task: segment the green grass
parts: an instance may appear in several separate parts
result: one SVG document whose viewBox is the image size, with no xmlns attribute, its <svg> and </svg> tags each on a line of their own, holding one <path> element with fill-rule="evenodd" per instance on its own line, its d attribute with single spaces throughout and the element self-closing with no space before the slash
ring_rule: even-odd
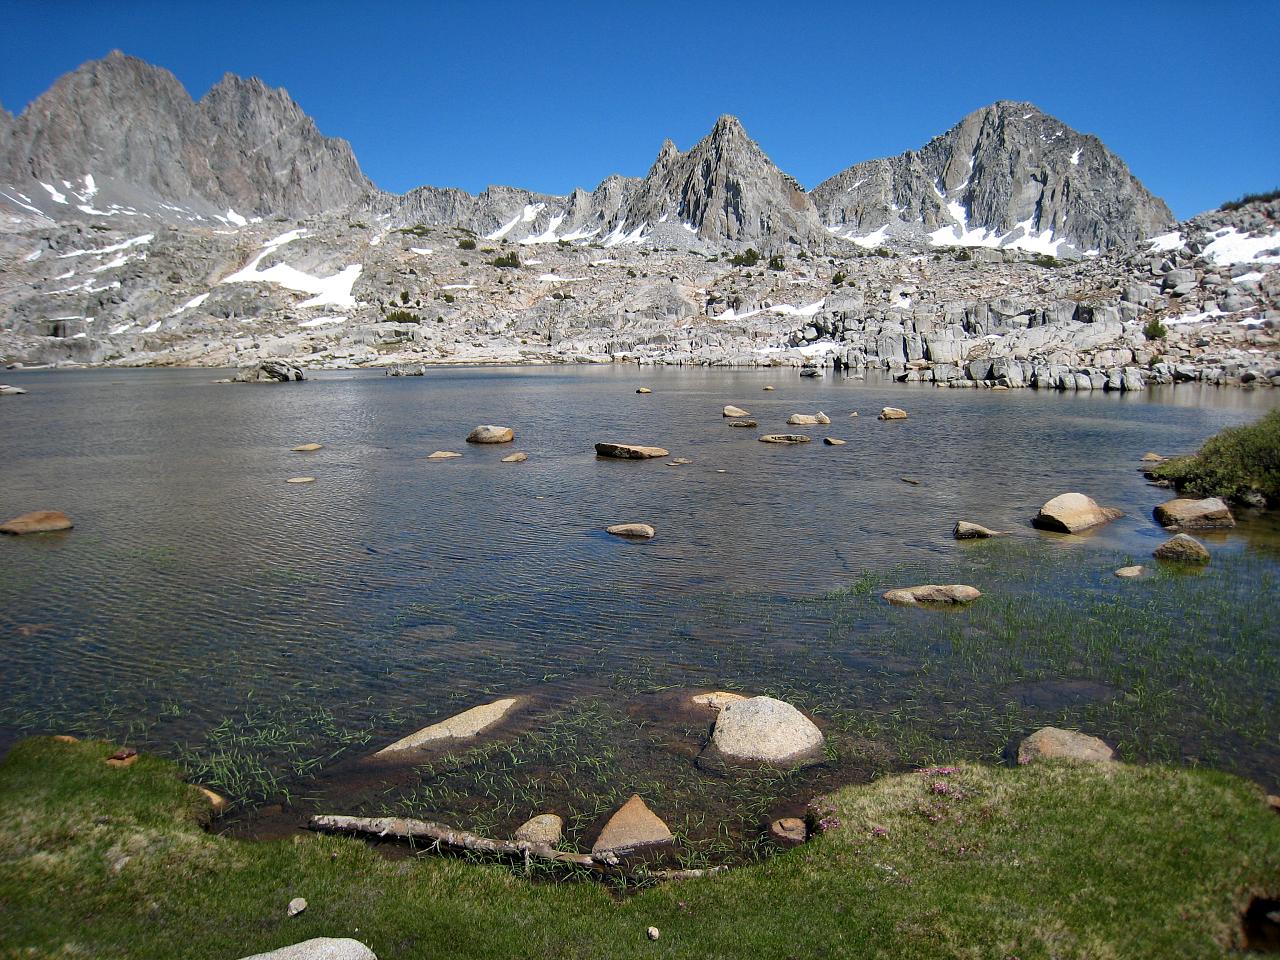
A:
<svg viewBox="0 0 1280 960">
<path fill-rule="evenodd" d="M 1215 435 L 1193 456 L 1173 459 L 1158 465 L 1152 472 L 1155 477 L 1170 481 L 1180 490 L 1202 497 L 1213 496 L 1237 499 L 1252 494 L 1260 494 L 1273 506 L 1280 503 L 1280 411 L 1272 411 L 1254 424 L 1226 429 Z"/>
<path fill-rule="evenodd" d="M 382 960 L 417 957 L 688 958 L 750 957 L 1197 958 L 1222 956 L 1239 943 L 1239 917 L 1251 896 L 1280 893 L 1280 821 L 1254 784 L 1217 772 L 1117 765 L 1101 769 L 1058 763 L 1016 769 L 967 765 L 951 771 L 906 774 L 834 792 L 822 812 L 841 824 L 797 850 L 716 877 L 649 888 L 621 898 L 594 882 L 529 882 L 513 866 L 430 856 L 390 861 L 355 839 L 317 836 L 250 844 L 202 831 L 203 801 L 169 763 L 147 756 L 125 770 L 104 766 L 111 745 L 37 738 L 18 743 L 0 769 L 0 957 L 233 958 L 317 936 L 352 936 L 370 945 Z M 308 899 L 307 912 L 289 920 L 284 907 L 294 895 Z M 657 944 L 645 938 L 650 924 L 662 930 Z"/>
</svg>

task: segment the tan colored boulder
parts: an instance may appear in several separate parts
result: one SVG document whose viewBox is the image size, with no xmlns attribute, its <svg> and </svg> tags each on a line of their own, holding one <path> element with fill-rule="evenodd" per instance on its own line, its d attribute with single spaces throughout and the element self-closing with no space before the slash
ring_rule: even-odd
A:
<svg viewBox="0 0 1280 960">
<path fill-rule="evenodd" d="M 615 536 L 636 539 L 652 539 L 656 533 L 655 528 L 648 524 L 632 522 L 612 525 L 606 528 L 606 532 Z"/>
<path fill-rule="evenodd" d="M 743 409 L 733 405 L 724 405 L 722 412 L 722 416 L 728 418 L 740 418 L 749 416 L 749 412 Z"/>
<path fill-rule="evenodd" d="M 773 840 L 785 846 L 795 846 L 804 842 L 807 837 L 807 830 L 805 822 L 801 818 L 791 817 L 785 817 L 774 820 L 770 825 L 770 835 Z"/>
<path fill-rule="evenodd" d="M 769 435 L 763 435 L 758 438 L 760 442 L 776 444 L 795 444 L 812 442 L 810 436 L 795 434 L 771 434 Z"/>
<path fill-rule="evenodd" d="M 1108 762 L 1114 760 L 1114 750 L 1101 739 L 1078 732 L 1045 726 L 1023 740 L 1018 747 L 1017 758 L 1019 764 L 1025 764 L 1038 760 L 1066 758 L 1086 762 Z"/>
<path fill-rule="evenodd" d="M 661 458 L 669 455 L 669 451 L 660 447 L 608 442 L 595 443 L 595 451 L 597 456 L 616 459 L 640 459 Z"/>
<path fill-rule="evenodd" d="M 226 810 L 229 804 L 227 798 L 204 786 L 196 785 L 199 791 L 208 802 L 214 814 L 220 814 Z"/>
<path fill-rule="evenodd" d="M 691 696 L 691 701 L 697 705 L 709 707 L 718 711 L 731 703 L 747 699 L 745 695 L 727 691 L 715 691 Z"/>
<path fill-rule="evenodd" d="M 1004 532 L 994 530 L 976 523 L 960 520 L 955 525 L 953 529 L 953 537 L 958 540 L 983 539 L 1004 536 Z"/>
<path fill-rule="evenodd" d="M 1204 545 L 1188 534 L 1180 533 L 1161 544 L 1153 553 L 1154 557 L 1161 560 L 1191 563 L 1206 563 L 1210 561 L 1210 553 Z"/>
<path fill-rule="evenodd" d="M 509 427 L 490 425 L 479 425 L 472 430 L 466 438 L 466 442 L 476 444 L 498 444 L 511 442 L 514 438 L 514 430 Z"/>
<path fill-rule="evenodd" d="M 761 388 L 765 391 L 774 391 L 775 387 L 771 385 L 766 385 Z"/>
<path fill-rule="evenodd" d="M 1140 565 L 1132 565 L 1119 568 L 1113 572 L 1116 577 L 1128 579 L 1141 577 L 1144 571 L 1144 567 Z"/>
<path fill-rule="evenodd" d="M 63 531 L 73 529 L 73 522 L 64 512 L 44 510 L 26 513 L 0 524 L 0 533 L 19 535 Z"/>
<path fill-rule="evenodd" d="M 671 843 L 674 838 L 668 827 L 657 815 L 653 813 L 638 795 L 633 796 L 610 818 L 592 847 L 593 856 L 608 853 L 615 855 L 624 855 L 638 849 Z"/>
<path fill-rule="evenodd" d="M 313 452 L 322 449 L 322 444 L 313 442 L 309 442 L 291 448 L 291 452 Z"/>
<path fill-rule="evenodd" d="M 528 457 L 528 454 L 524 452 L 517 452 L 504 456 L 501 460 L 502 463 L 518 463 L 527 461 Z"/>
<path fill-rule="evenodd" d="M 285 482 L 288 484 L 293 484 L 297 485 L 314 483 L 316 478 L 307 476 L 296 477 L 288 478 Z"/>
<path fill-rule="evenodd" d="M 1123 512 L 1115 508 L 1103 507 L 1084 494 L 1071 492 L 1053 498 L 1044 504 L 1032 522 L 1036 528 L 1057 532 L 1076 533 L 1106 523 L 1123 516 Z"/>
<path fill-rule="evenodd" d="M 646 387 L 641 387 L 634 391 L 638 394 L 644 395 L 651 394 L 652 390 Z"/>
<path fill-rule="evenodd" d="M 799 414 L 794 414 L 789 417 L 787 421 L 787 425 L 829 425 L 831 422 L 829 417 L 820 411 L 815 415 Z"/>
<path fill-rule="evenodd" d="M 1205 529 L 1228 528 L 1235 526 L 1234 518 L 1227 504 L 1221 498 L 1200 499 L 1177 498 L 1158 505 L 1153 511 L 1155 519 L 1163 526 L 1184 529 Z"/>
<path fill-rule="evenodd" d="M 518 698 L 506 698 L 471 708 L 450 718 L 419 730 L 377 751 L 374 757 L 386 757 L 413 751 L 441 740 L 472 738 L 500 723 L 519 702 Z"/>
<path fill-rule="evenodd" d="M 883 598 L 894 605 L 939 604 L 967 604 L 981 597 L 981 592 L 971 586 L 958 584 L 946 585 L 934 585 L 930 584 L 890 590 L 883 594 Z"/>
<path fill-rule="evenodd" d="M 463 456 L 459 453 L 450 451 L 438 450 L 428 456 L 426 459 L 431 460 L 443 460 L 457 458 Z"/>
<path fill-rule="evenodd" d="M 889 406 L 884 406 L 878 416 L 879 420 L 899 420 L 908 418 L 908 414 L 900 408 Z"/>
<path fill-rule="evenodd" d="M 761 764 L 784 768 L 822 761 L 825 744 L 824 735 L 814 723 L 793 705 L 767 696 L 757 696 L 724 704 L 717 717 L 711 739 L 698 759 L 701 765 L 714 765 L 725 762 Z"/>
<path fill-rule="evenodd" d="M 846 441 L 842 439 L 831 437 L 826 437 L 822 440 L 825 445 L 834 446 L 845 445 Z"/>
<path fill-rule="evenodd" d="M 549 846 L 553 846 L 561 841 L 563 834 L 563 819 L 555 814 L 540 814 L 529 819 L 514 832 L 514 839 L 518 841 Z"/>
</svg>

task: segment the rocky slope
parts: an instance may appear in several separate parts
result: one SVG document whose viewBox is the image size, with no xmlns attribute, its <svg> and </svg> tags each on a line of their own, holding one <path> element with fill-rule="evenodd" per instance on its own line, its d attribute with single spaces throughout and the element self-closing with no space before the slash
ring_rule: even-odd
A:
<svg viewBox="0 0 1280 960">
<path fill-rule="evenodd" d="M 2 124 L 9 129 L 0 142 L 0 203 L 19 216 L 34 214 L 61 220 L 88 217 L 196 223 L 227 222 L 271 214 L 299 215 L 344 207 L 372 189 L 345 141 L 324 137 L 285 91 L 266 87 L 261 81 L 228 75 L 195 103 L 173 73 L 116 52 L 64 76 L 16 118 Z"/>
<path fill-rule="evenodd" d="M 883 237 L 907 233 L 925 234 L 937 245 L 1008 246 L 1061 256 L 1071 247 L 1079 252 L 1117 249 L 1166 230 L 1175 222 L 1168 208 L 1131 174 L 1124 162 L 1095 137 L 1078 133 L 1028 103 L 1001 101 L 972 113 L 919 150 L 855 165 L 818 185 L 811 195 L 825 223 L 845 237 Z"/>
</svg>

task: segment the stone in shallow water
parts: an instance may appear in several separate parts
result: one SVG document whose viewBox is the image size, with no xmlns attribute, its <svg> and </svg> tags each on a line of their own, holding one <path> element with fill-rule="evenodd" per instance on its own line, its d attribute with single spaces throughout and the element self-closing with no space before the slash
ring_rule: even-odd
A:
<svg viewBox="0 0 1280 960">
<path fill-rule="evenodd" d="M 528 454 L 524 452 L 515 452 L 502 458 L 501 462 L 506 463 L 518 463 L 527 461 L 528 457 Z"/>
<path fill-rule="evenodd" d="M 1114 760 L 1114 750 L 1101 739 L 1079 732 L 1044 726 L 1018 744 L 1017 759 L 1019 764 L 1026 764 L 1036 760 L 1064 758 L 1090 762 L 1106 762 Z"/>
<path fill-rule="evenodd" d="M 846 441 L 842 439 L 830 437 L 824 437 L 823 444 L 832 446 L 845 445 Z"/>
<path fill-rule="evenodd" d="M 748 419 L 729 420 L 729 426 L 739 428 L 754 428 L 758 426 L 758 420 L 748 418 Z"/>
<path fill-rule="evenodd" d="M 1210 559 L 1210 553 L 1204 545 L 1194 538 L 1187 534 L 1179 533 L 1162 544 L 1152 554 L 1158 559 L 1170 561 L 1196 563 L 1207 563 Z"/>
<path fill-rule="evenodd" d="M 877 418 L 883 420 L 892 420 L 907 419 L 908 416 L 906 412 L 900 408 L 889 406 L 884 406 Z"/>
<path fill-rule="evenodd" d="M 1115 576 L 1121 578 L 1134 578 L 1141 577 L 1144 571 L 1144 567 L 1140 565 L 1133 565 L 1120 568 L 1114 571 Z"/>
<path fill-rule="evenodd" d="M 746 410 L 733 405 L 724 405 L 722 412 L 722 416 L 728 418 L 740 418 L 749 416 L 749 412 Z"/>
<path fill-rule="evenodd" d="M 609 442 L 600 442 L 595 444 L 595 451 L 598 456 L 617 459 L 644 459 L 665 457 L 669 455 L 669 451 L 661 447 Z"/>
<path fill-rule="evenodd" d="M 438 450 L 429 455 L 426 459 L 431 460 L 443 460 L 457 458 L 463 456 L 459 453 L 450 451 Z"/>
<path fill-rule="evenodd" d="M 823 412 L 819 411 L 818 413 L 813 415 L 801 414 L 794 414 L 789 417 L 787 421 L 787 425 L 829 425 L 831 421 Z"/>
<path fill-rule="evenodd" d="M 638 795 L 633 796 L 609 819 L 592 848 L 592 855 L 607 853 L 622 855 L 637 849 L 670 843 L 674 838 L 667 826 L 657 815 L 653 813 Z"/>
<path fill-rule="evenodd" d="M 648 394 L 652 393 L 651 389 L 646 387 L 641 387 L 636 390 L 636 394 Z"/>
<path fill-rule="evenodd" d="M 691 701 L 697 705 L 710 707 L 719 711 L 729 704 L 747 699 L 745 695 L 726 691 L 715 691 L 691 696 Z"/>
<path fill-rule="evenodd" d="M 480 425 L 473 429 L 466 438 L 466 442 L 476 444 L 497 444 L 511 442 L 514 438 L 514 430 L 508 427 L 489 425 Z"/>
<path fill-rule="evenodd" d="M 763 435 L 758 438 L 760 442 L 778 444 L 797 444 L 810 442 L 811 438 L 805 435 L 793 434 L 772 434 L 768 435 Z"/>
<path fill-rule="evenodd" d="M 303 476 L 305 477 L 295 477 L 287 479 L 285 482 L 289 484 L 306 484 L 315 483 L 315 477 Z"/>
<path fill-rule="evenodd" d="M 711 739 L 700 758 L 702 762 L 730 761 L 759 763 L 781 767 L 792 767 L 821 760 L 825 744 L 825 737 L 812 721 L 791 704 L 766 696 L 758 696 L 725 704 L 718 714 Z"/>
<path fill-rule="evenodd" d="M 15 535 L 62 531 L 72 529 L 73 523 L 65 513 L 47 510 L 30 512 L 11 519 L 0 525 L 0 533 Z"/>
<path fill-rule="evenodd" d="M 441 740 L 467 738 L 476 736 L 499 723 L 519 702 L 517 698 L 507 698 L 474 707 L 452 717 L 419 730 L 377 751 L 374 757 L 385 757 L 414 750 Z"/>
<path fill-rule="evenodd" d="M 1115 508 L 1103 507 L 1087 496 L 1076 491 L 1054 497 L 1043 505 L 1033 521 L 1035 527 L 1051 531 L 1075 533 L 1103 524 L 1123 516 L 1123 512 Z"/>
<path fill-rule="evenodd" d="M 807 837 L 807 830 L 804 820 L 794 817 L 784 817 L 774 820 L 770 825 L 770 835 L 776 841 L 784 845 L 793 846 L 803 843 Z"/>
<path fill-rule="evenodd" d="M 518 841 L 554 846 L 562 840 L 563 822 L 561 817 L 555 814 L 539 814 L 529 819 L 515 831 L 514 838 Z"/>
<path fill-rule="evenodd" d="M 348 938 L 338 938 L 320 937 L 301 942 L 275 950 L 246 957 L 241 960 L 377 960 L 376 955 L 368 947 L 356 940 Z"/>
<path fill-rule="evenodd" d="M 637 539 L 652 539 L 657 532 L 651 525 L 642 523 L 623 523 L 613 525 L 606 528 L 607 533 L 621 537 Z"/>
<path fill-rule="evenodd" d="M 883 598 L 892 604 L 903 605 L 930 604 L 967 604 L 981 597 L 981 593 L 974 587 L 960 584 L 942 585 L 930 584 L 890 590 L 883 594 Z"/>
<path fill-rule="evenodd" d="M 322 444 L 314 442 L 308 442 L 291 448 L 291 452 L 311 452 L 322 449 Z"/>
<path fill-rule="evenodd" d="M 1235 526 L 1234 518 L 1227 504 L 1218 497 L 1202 499 L 1177 498 L 1158 505 L 1153 511 L 1155 519 L 1163 526 L 1185 529 L 1203 529 L 1230 528 Z"/>
<path fill-rule="evenodd" d="M 953 537 L 958 540 L 991 538 L 1005 535 L 1001 531 L 997 531 L 975 523 L 959 520 L 953 529 Z"/>
</svg>

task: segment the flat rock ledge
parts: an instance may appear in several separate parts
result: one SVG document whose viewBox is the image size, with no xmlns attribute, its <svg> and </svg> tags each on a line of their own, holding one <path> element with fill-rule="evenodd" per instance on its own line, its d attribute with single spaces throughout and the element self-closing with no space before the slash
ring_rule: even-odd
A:
<svg viewBox="0 0 1280 960">
<path fill-rule="evenodd" d="M 1189 563 L 1206 563 L 1210 561 L 1210 554 L 1206 547 L 1196 539 L 1185 533 L 1179 533 L 1163 543 L 1153 551 L 1153 557 L 1162 560 Z"/>
<path fill-rule="evenodd" d="M 0 524 L 0 533 L 18 535 L 65 531 L 73 528 L 73 523 L 67 515 L 59 511 L 44 510 L 26 513 Z"/>
<path fill-rule="evenodd" d="M 891 604 L 909 606 L 924 604 L 950 604 L 957 605 L 970 603 L 983 596 L 975 587 L 960 584 L 940 585 L 930 584 L 890 590 L 883 594 L 883 598 Z"/>
<path fill-rule="evenodd" d="M 1020 765 L 1042 760 L 1063 758 L 1087 762 L 1109 762 L 1115 759 L 1114 750 L 1101 739 L 1079 732 L 1044 726 L 1019 743 L 1016 760 Z"/>
<path fill-rule="evenodd" d="M 318 937 L 275 950 L 246 957 L 241 960 L 378 960 L 373 951 L 359 941 L 349 938 Z"/>
<path fill-rule="evenodd" d="M 807 435 L 793 434 L 768 434 L 763 435 L 758 438 L 760 442 L 776 444 L 798 444 L 811 442 L 811 438 Z"/>
<path fill-rule="evenodd" d="M 1166 527 L 1182 529 L 1211 529 L 1230 528 L 1235 526 L 1234 518 L 1227 504 L 1222 499 L 1216 498 L 1198 499 L 1179 498 L 1162 503 L 1154 509 L 1153 514 L 1157 522 Z"/>
<path fill-rule="evenodd" d="M 675 839 L 664 821 L 650 809 L 639 795 L 632 795 L 629 800 L 611 816 L 592 847 L 592 857 L 608 853 L 617 856 L 624 856 L 637 850 L 669 844 Z"/>
<path fill-rule="evenodd" d="M 651 459 L 667 457 L 670 452 L 662 447 L 609 442 L 600 442 L 595 444 L 595 451 L 597 456 L 615 459 Z"/>
<path fill-rule="evenodd" d="M 764 765 L 787 769 L 820 762 L 824 757 L 825 737 L 816 725 L 792 704 L 766 696 L 758 696 L 725 703 L 718 713 L 710 740 L 698 758 L 699 767 L 714 770 L 728 764 Z"/>
<path fill-rule="evenodd" d="M 471 708 L 448 719 L 423 728 L 377 751 L 373 756 L 379 758 L 386 758 L 416 750 L 442 740 L 472 738 L 501 722 L 519 703 L 519 698 L 506 698 Z"/>
<path fill-rule="evenodd" d="M 466 438 L 466 442 L 474 444 L 499 444 L 512 442 L 514 438 L 514 430 L 509 427 L 490 425 L 479 425 L 472 430 Z"/>
<path fill-rule="evenodd" d="M 606 528 L 606 532 L 615 536 L 632 539 L 652 539 L 656 534 L 655 528 L 648 524 L 631 522 L 612 525 Z"/>
<path fill-rule="evenodd" d="M 953 538 L 957 540 L 983 539 L 1004 536 L 1004 532 L 991 529 L 977 523 L 961 520 L 956 522 L 952 532 Z"/>
<path fill-rule="evenodd" d="M 1115 508 L 1103 507 L 1087 496 L 1076 492 L 1069 492 L 1053 498 L 1044 504 L 1032 522 L 1038 529 L 1058 532 L 1075 533 L 1106 523 L 1123 516 L 1123 512 Z"/>
</svg>

